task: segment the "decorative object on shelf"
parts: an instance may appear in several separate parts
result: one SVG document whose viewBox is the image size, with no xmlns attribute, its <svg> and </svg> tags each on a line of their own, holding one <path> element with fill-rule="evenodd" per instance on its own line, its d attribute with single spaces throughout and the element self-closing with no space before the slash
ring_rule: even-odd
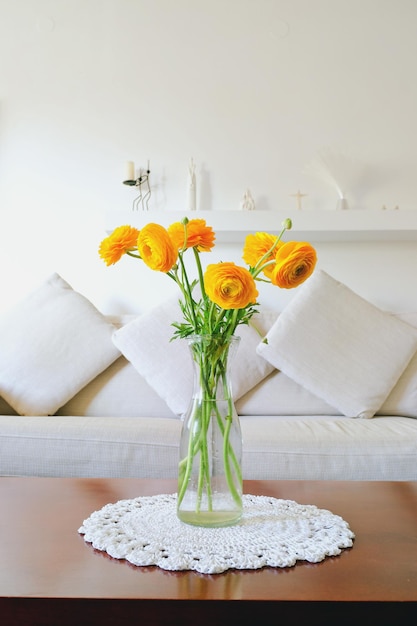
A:
<svg viewBox="0 0 417 626">
<path fill-rule="evenodd" d="M 141 260 L 151 269 L 165 273 L 179 286 L 181 297 L 179 304 L 183 321 L 173 321 L 173 339 L 189 339 L 196 373 L 196 383 L 188 418 L 184 422 L 178 476 L 177 514 L 180 519 L 194 525 L 217 526 L 232 524 L 240 518 L 242 511 L 242 480 L 240 466 L 241 441 L 231 393 L 228 389 L 227 359 L 232 338 L 239 324 L 247 324 L 258 310 L 256 281 L 267 282 L 284 289 L 292 289 L 304 282 L 314 271 L 317 259 L 315 249 L 307 242 L 282 242 L 282 235 L 293 226 L 290 219 L 284 220 L 280 234 L 274 235 L 263 232 L 247 235 L 243 250 L 243 259 L 248 268 L 229 262 L 210 263 L 203 272 L 200 254 L 211 251 L 214 246 L 215 233 L 205 220 L 184 218 L 181 222 L 175 222 L 166 228 L 159 224 L 148 223 L 139 230 L 128 225 L 118 227 L 100 243 L 99 254 L 107 265 L 115 264 L 125 255 Z M 189 250 L 194 256 L 196 277 L 191 278 L 184 258 Z M 218 395 L 219 385 L 223 387 L 222 396 Z"/>
<path fill-rule="evenodd" d="M 128 186 L 137 187 L 139 190 L 139 195 L 134 200 L 132 206 L 132 210 L 138 210 L 140 206 L 142 210 L 149 210 L 149 202 L 151 195 L 151 189 L 149 180 L 150 172 L 149 160 L 148 162 L 146 170 L 140 169 L 138 178 L 137 176 L 136 178 L 134 162 L 129 160 L 126 164 L 126 178 L 122 183 Z"/>
<path fill-rule="evenodd" d="M 381 207 L 382 209 L 383 210 L 387 210 L 387 206 L 385 204 Z M 397 205 L 396 205 L 392 208 L 395 210 L 399 210 L 399 206 Z"/>
<path fill-rule="evenodd" d="M 291 197 L 295 197 L 296 198 L 297 206 L 297 210 L 301 210 L 302 208 L 302 198 L 307 196 L 307 194 L 301 193 L 298 189 L 297 193 L 293 194 L 291 194 Z"/>
<path fill-rule="evenodd" d="M 349 206 L 345 195 L 347 191 L 352 191 L 357 187 L 364 174 L 363 168 L 352 159 L 341 153 L 326 149 L 319 151 L 317 158 L 306 168 L 313 174 L 331 186 L 336 192 L 338 197 L 336 209 L 348 210 Z"/>
<path fill-rule="evenodd" d="M 255 202 L 249 189 L 247 189 L 244 194 L 241 204 L 241 209 L 247 211 L 254 210 L 256 209 Z"/>
<path fill-rule="evenodd" d="M 337 202 L 336 209 L 339 210 L 346 210 L 349 208 L 346 197 L 340 196 Z"/>
<path fill-rule="evenodd" d="M 267 496 L 243 495 L 244 512 L 241 520 L 233 527 L 204 530 L 188 525 L 183 525 L 176 516 L 176 494 L 163 494 L 154 496 L 146 496 L 109 503 L 99 510 L 94 512 L 84 521 L 78 531 L 96 550 L 100 550 L 117 559 L 124 559 L 135 566 L 157 566 L 164 570 L 173 571 L 191 570 L 204 574 L 220 574 L 230 569 L 253 570 L 268 567 L 290 568 L 300 561 L 316 563 L 341 554 L 342 550 L 353 547 L 355 535 L 345 520 L 326 509 L 320 509 L 313 505 L 300 504 L 292 500 L 279 499 Z"/>
<path fill-rule="evenodd" d="M 188 176 L 187 197 L 187 210 L 192 211 L 196 211 L 196 186 L 195 163 L 192 157 L 189 164 Z"/>
</svg>

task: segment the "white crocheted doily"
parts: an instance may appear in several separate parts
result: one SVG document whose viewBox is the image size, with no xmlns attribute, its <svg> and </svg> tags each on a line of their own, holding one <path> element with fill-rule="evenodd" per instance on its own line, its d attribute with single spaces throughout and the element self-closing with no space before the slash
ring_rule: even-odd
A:
<svg viewBox="0 0 417 626">
<path fill-rule="evenodd" d="M 327 510 L 319 509 L 313 505 L 301 505 L 293 501 L 263 496 L 243 495 L 243 514 L 241 520 L 233 526 L 216 528 L 205 528 L 183 524 L 176 516 L 176 493 L 168 495 L 146 496 L 108 504 L 84 521 L 78 532 L 96 549 L 107 552 L 113 558 L 124 559 L 137 566 L 158 566 L 166 570 L 192 570 L 208 574 L 221 573 L 228 569 L 256 569 L 264 567 L 290 567 L 300 560 L 316 563 L 328 556 L 335 556 L 353 545 L 354 534 L 343 519 Z"/>
</svg>

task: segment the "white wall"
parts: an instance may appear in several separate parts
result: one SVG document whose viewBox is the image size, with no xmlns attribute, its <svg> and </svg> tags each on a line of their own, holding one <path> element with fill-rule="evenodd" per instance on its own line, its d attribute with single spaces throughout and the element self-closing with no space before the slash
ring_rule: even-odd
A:
<svg viewBox="0 0 417 626">
<path fill-rule="evenodd" d="M 98 259 L 97 247 L 104 234 L 105 211 L 125 209 L 127 221 L 135 191 L 122 185 L 126 159 L 144 167 L 150 158 L 152 187 L 151 209 L 185 209 L 188 164 L 191 157 L 196 161 L 199 210 L 238 209 L 245 189 L 250 188 L 258 209 L 283 209 L 296 221 L 294 192 L 304 192 L 303 210 L 336 209 L 337 191 L 317 170 L 320 157 L 325 153 L 338 175 L 351 210 L 416 209 L 416 138 L 417 83 L 415 77 L 417 4 L 412 0 L 113 0 L 0 0 L 0 266 L 1 308 L 8 306 L 55 270 L 103 310 L 142 311 L 158 301 L 173 289 L 166 276 L 156 276 L 129 259 L 109 269 Z M 398 310 L 417 309 L 416 243 L 370 244 L 319 244 L 320 265 L 381 306 Z M 261 297 L 279 309 L 292 295 L 268 291 Z M 217 249 L 212 257 L 241 259 L 237 245 Z"/>
</svg>

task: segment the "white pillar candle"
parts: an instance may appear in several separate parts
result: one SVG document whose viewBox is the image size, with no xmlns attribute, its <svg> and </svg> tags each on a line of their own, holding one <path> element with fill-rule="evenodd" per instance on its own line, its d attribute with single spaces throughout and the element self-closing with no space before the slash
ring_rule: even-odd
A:
<svg viewBox="0 0 417 626">
<path fill-rule="evenodd" d="M 132 161 L 127 161 L 126 164 L 126 179 L 124 180 L 135 180 L 135 169 L 134 162 Z"/>
</svg>

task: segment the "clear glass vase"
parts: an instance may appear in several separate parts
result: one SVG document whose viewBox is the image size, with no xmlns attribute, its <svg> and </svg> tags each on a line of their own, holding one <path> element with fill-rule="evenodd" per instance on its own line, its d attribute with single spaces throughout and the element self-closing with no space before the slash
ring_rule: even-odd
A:
<svg viewBox="0 0 417 626">
<path fill-rule="evenodd" d="M 242 474 L 241 470 L 242 448 L 242 438 L 239 418 L 234 405 L 230 380 L 230 371 L 229 364 L 239 342 L 239 337 L 214 336 L 193 336 L 188 340 L 194 367 L 194 388 L 191 402 L 183 421 L 180 443 L 180 455 L 178 479 L 177 514 L 180 520 L 189 524 L 208 527 L 228 526 L 236 523 L 242 515 Z"/>
</svg>

